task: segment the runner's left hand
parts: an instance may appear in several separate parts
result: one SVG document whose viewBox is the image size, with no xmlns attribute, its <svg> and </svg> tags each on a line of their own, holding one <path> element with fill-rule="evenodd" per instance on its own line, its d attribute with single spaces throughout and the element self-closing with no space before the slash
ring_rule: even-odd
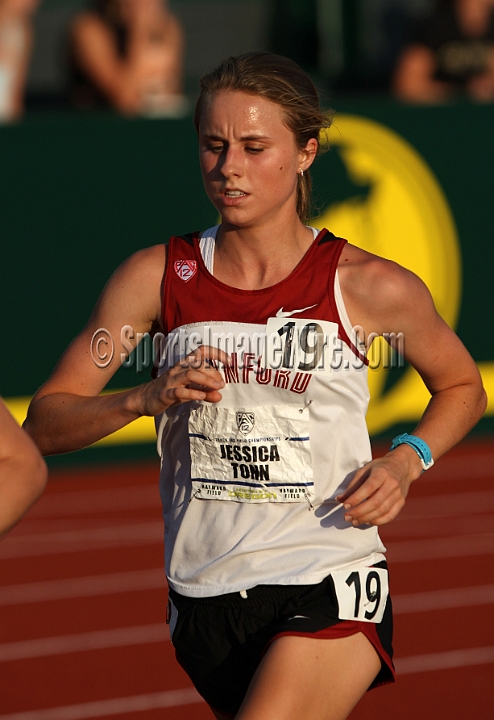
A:
<svg viewBox="0 0 494 720">
<path fill-rule="evenodd" d="M 346 491 L 335 499 L 342 503 L 345 509 L 345 519 L 355 526 L 366 524 L 380 526 L 393 520 L 403 508 L 411 482 L 421 475 L 422 469 L 419 459 L 414 450 L 400 446 L 385 456 L 369 463 L 355 473 Z"/>
</svg>

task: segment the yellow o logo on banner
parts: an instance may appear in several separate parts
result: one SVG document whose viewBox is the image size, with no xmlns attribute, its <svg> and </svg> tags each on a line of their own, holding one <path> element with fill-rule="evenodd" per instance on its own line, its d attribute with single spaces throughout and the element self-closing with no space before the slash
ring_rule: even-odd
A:
<svg viewBox="0 0 494 720">
<path fill-rule="evenodd" d="M 357 202 L 350 200 L 329 206 L 316 221 L 317 227 L 325 227 L 363 249 L 397 262 L 420 276 L 431 292 L 438 311 L 451 327 L 455 327 L 460 303 L 461 287 L 461 263 L 459 245 L 453 218 L 446 199 L 430 168 L 413 147 L 396 133 L 383 125 L 362 117 L 338 114 L 328 134 L 330 144 L 337 147 L 348 173 L 355 184 L 370 185 L 372 189 L 366 200 Z M 371 399 L 367 419 L 370 433 L 379 433 L 396 423 L 417 420 L 423 412 L 430 396 L 417 373 L 410 367 L 390 390 L 385 392 L 386 368 L 381 367 L 369 372 Z"/>
</svg>

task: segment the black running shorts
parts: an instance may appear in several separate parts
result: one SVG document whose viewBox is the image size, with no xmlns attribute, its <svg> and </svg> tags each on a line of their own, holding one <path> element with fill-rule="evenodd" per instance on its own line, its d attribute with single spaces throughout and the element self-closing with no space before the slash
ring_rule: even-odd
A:
<svg viewBox="0 0 494 720">
<path fill-rule="evenodd" d="M 328 576 L 320 584 L 300 586 L 264 585 L 249 589 L 245 598 L 239 593 L 203 598 L 185 597 L 170 589 L 170 599 L 174 606 L 172 634 L 177 660 L 187 673 L 197 689 L 211 707 L 227 715 L 234 716 L 238 711 L 254 674 L 270 643 L 282 635 L 294 635 L 328 639 L 363 632 L 381 657 L 381 670 L 370 687 L 395 681 L 392 659 L 392 621 L 391 602 L 388 598 L 383 618 L 380 623 L 340 620 L 338 616 L 338 606 L 332 578 Z M 376 567 L 387 567 L 384 561 Z"/>
</svg>

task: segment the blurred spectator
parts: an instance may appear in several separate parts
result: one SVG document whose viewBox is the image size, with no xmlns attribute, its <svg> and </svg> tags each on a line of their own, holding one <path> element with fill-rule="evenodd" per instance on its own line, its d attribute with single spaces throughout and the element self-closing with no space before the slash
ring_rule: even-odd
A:
<svg viewBox="0 0 494 720">
<path fill-rule="evenodd" d="M 31 17 L 40 0 L 0 0 L 0 122 L 7 122 L 15 120 L 21 116 L 23 111 L 23 101 L 26 73 L 32 47 L 32 32 Z"/>
<path fill-rule="evenodd" d="M 317 35 L 319 40 L 319 68 L 324 77 L 328 79 L 332 90 L 364 94 L 387 91 L 399 56 L 408 39 L 411 25 L 430 11 L 432 0 L 317 0 L 317 29 L 306 33 L 314 49 Z M 307 0 L 291 0 L 291 2 L 303 3 Z"/>
<path fill-rule="evenodd" d="M 182 92 L 183 32 L 178 20 L 168 11 L 166 0 L 94 0 L 92 9 L 79 15 L 75 21 L 72 34 L 73 52 L 73 79 L 72 98 L 75 106 L 84 109 L 110 105 L 124 114 L 165 115 L 182 114 L 186 104 Z"/>
<path fill-rule="evenodd" d="M 29 436 L 20 428 L 3 403 L 0 398 L 0 536 L 4 535 L 25 513 L 40 495 L 45 487 L 47 476 L 46 466 L 36 446 Z"/>
<path fill-rule="evenodd" d="M 476 101 L 489 102 L 494 101 L 494 0 L 443 0 L 438 2 L 428 21 L 418 26 L 411 44 L 406 48 L 398 64 L 394 78 L 394 90 L 397 97 L 405 101 L 423 103 L 437 103 L 446 102 L 458 94 L 465 94 Z"/>
</svg>

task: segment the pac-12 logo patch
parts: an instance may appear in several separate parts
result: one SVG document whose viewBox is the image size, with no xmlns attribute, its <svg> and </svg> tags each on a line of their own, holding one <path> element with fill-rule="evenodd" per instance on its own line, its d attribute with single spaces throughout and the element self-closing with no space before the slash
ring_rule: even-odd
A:
<svg viewBox="0 0 494 720">
<path fill-rule="evenodd" d="M 185 282 L 189 281 L 197 272 L 197 262 L 192 260 L 177 260 L 174 264 L 174 268 L 177 275 L 181 279 Z"/>
<path fill-rule="evenodd" d="M 252 412 L 247 412 L 244 410 L 240 410 L 236 412 L 236 420 L 238 431 L 244 435 L 249 434 L 253 428 L 255 424 L 255 414 Z"/>
</svg>

